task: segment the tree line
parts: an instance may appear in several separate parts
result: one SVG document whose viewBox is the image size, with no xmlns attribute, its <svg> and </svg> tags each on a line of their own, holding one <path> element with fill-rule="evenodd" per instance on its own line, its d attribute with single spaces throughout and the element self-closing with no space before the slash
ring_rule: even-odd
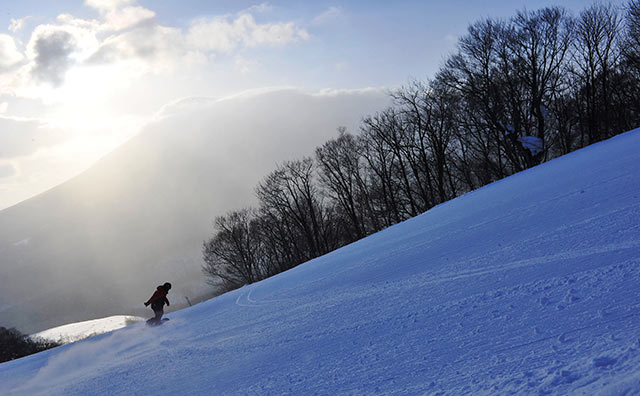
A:
<svg viewBox="0 0 640 396">
<path fill-rule="evenodd" d="M 363 118 L 357 135 L 338 127 L 338 135 L 316 149 L 313 156 L 283 163 L 264 178 L 255 189 L 259 206 L 232 211 L 215 219 L 215 233 L 203 246 L 203 271 L 212 285 L 229 289 L 266 278 L 414 216 L 455 197 L 543 162 L 640 126 L 640 0 L 631 0 L 622 8 L 600 3 L 591 6 L 574 16 L 560 6 L 520 12 L 508 19 L 487 18 L 470 25 L 466 34 L 458 42 L 457 48 L 431 80 L 412 82 L 391 93 L 393 106 Z"/>
<path fill-rule="evenodd" d="M 0 327 L 0 363 L 12 360 L 26 356 L 62 345 L 58 342 L 38 338 L 33 339 L 27 335 L 21 333 L 17 330 L 13 328 Z"/>
</svg>

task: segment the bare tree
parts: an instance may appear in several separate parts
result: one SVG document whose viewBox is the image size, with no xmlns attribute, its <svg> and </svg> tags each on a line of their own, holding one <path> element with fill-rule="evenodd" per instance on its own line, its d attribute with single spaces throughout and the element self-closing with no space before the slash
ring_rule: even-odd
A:
<svg viewBox="0 0 640 396">
<path fill-rule="evenodd" d="M 626 19 L 627 25 L 627 39 L 625 45 L 625 55 L 630 63 L 633 65 L 636 70 L 640 72 L 640 0 L 632 0 L 628 2 Z"/>
<path fill-rule="evenodd" d="M 215 221 L 216 235 L 203 244 L 203 256 L 205 263 L 202 270 L 209 278 L 209 283 L 216 286 L 221 280 L 227 289 L 258 281 L 264 278 L 264 269 L 261 263 L 262 254 L 261 249 L 261 244 L 257 236 L 254 223 L 255 211 L 251 209 L 245 209 L 238 211 L 234 211 L 224 216 L 217 217 Z"/>
<path fill-rule="evenodd" d="M 532 12 L 520 11 L 513 20 L 513 28 L 509 36 L 508 47 L 512 53 L 511 66 L 515 73 L 509 74 L 516 80 L 510 83 L 521 87 L 510 98 L 511 103 L 516 102 L 522 105 L 519 116 L 521 130 L 516 132 L 518 142 L 527 149 L 520 152 L 525 167 L 530 167 L 542 161 L 555 132 L 551 127 L 553 115 L 550 111 L 552 101 L 562 88 L 562 77 L 565 73 L 566 59 L 571 43 L 572 23 L 565 10 L 557 7 L 551 7 Z M 533 150 L 525 145 L 523 140 L 527 137 L 535 137 L 540 143 L 540 151 Z"/>
<path fill-rule="evenodd" d="M 348 226 L 346 230 L 346 240 L 350 242 L 361 238 L 380 228 L 372 207 L 366 171 L 363 162 L 361 140 L 346 132 L 345 127 L 338 128 L 339 136 L 330 140 L 316 150 L 316 159 L 319 170 L 321 187 L 327 196 L 338 204 L 338 213 L 343 213 Z"/>
<path fill-rule="evenodd" d="M 291 240 L 303 261 L 316 257 L 329 251 L 331 243 L 325 223 L 326 219 L 323 206 L 314 179 L 314 162 L 310 157 L 302 160 L 292 161 L 285 163 L 265 178 L 256 190 L 260 203 L 261 214 L 286 224 L 290 232 L 295 235 Z"/>
<path fill-rule="evenodd" d="M 392 94 L 398 106 L 408 143 L 404 151 L 404 155 L 412 170 L 414 180 L 421 198 L 419 209 L 423 211 L 439 203 L 446 201 L 456 195 L 456 187 L 449 168 L 450 145 L 457 125 L 454 118 L 455 104 L 445 86 L 414 81 L 409 86 L 399 90 Z"/>
<path fill-rule="evenodd" d="M 476 183 L 472 180 L 475 176 L 480 186 L 502 178 L 518 170 L 518 163 L 512 159 L 510 166 L 506 154 L 514 151 L 505 149 L 511 142 L 508 135 L 514 132 L 514 124 L 519 125 L 517 116 L 510 122 L 507 112 L 506 96 L 504 90 L 505 72 L 512 73 L 506 50 L 506 39 L 509 28 L 506 22 L 487 19 L 475 23 L 469 26 L 468 33 L 459 40 L 457 53 L 450 57 L 435 79 L 451 90 L 458 99 L 458 124 L 456 136 L 458 148 L 457 155 L 459 163 L 472 168 L 462 172 L 470 185 Z"/>
<path fill-rule="evenodd" d="M 632 114 L 632 122 L 636 126 L 640 119 L 640 0 L 632 0 L 628 2 L 626 18 L 626 37 L 624 41 L 624 51 L 625 61 L 623 65 L 625 68 L 624 72 L 626 79 L 624 85 L 625 101 L 631 106 Z"/>
<path fill-rule="evenodd" d="M 377 214 L 382 220 L 385 226 L 397 223 L 419 213 L 415 185 L 411 177 L 410 166 L 406 159 L 406 151 L 408 147 L 404 126 L 401 122 L 396 108 L 389 108 L 373 116 L 369 116 L 364 119 L 361 127 L 363 146 L 363 156 L 371 175 L 371 198 Z"/>
<path fill-rule="evenodd" d="M 590 144 L 609 137 L 613 119 L 611 115 L 614 98 L 615 71 L 620 61 L 620 51 L 618 43 L 620 37 L 621 19 L 616 9 L 609 5 L 596 4 L 582 11 L 577 21 L 575 33 L 574 48 L 574 73 L 577 77 L 577 84 L 581 87 L 581 91 L 577 93 L 582 117 L 582 145 Z"/>
</svg>

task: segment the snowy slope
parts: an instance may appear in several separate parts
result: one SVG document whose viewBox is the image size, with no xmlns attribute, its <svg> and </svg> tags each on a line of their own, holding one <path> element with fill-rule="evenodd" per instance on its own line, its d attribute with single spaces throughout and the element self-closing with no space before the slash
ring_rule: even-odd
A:
<svg viewBox="0 0 640 396">
<path fill-rule="evenodd" d="M 133 316 L 117 315 L 108 317 L 69 324 L 48 329 L 31 335 L 32 338 L 39 338 L 64 343 L 73 342 L 90 337 L 102 334 L 125 327 L 134 323 L 144 321 L 144 318 Z"/>
<path fill-rule="evenodd" d="M 210 395 L 465 395 L 640 395 L 640 130 L 636 130 L 522 173 L 439 206 L 429 212 L 280 275 L 170 315 L 171 321 L 153 329 L 141 324 L 0 365 L 0 394 L 7 395 Z"/>
</svg>

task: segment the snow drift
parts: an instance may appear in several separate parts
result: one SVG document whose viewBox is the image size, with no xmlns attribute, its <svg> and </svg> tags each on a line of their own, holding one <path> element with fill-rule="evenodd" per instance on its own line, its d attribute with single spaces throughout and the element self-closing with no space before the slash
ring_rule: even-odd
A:
<svg viewBox="0 0 640 396">
<path fill-rule="evenodd" d="M 363 395 L 528 395 L 627 395 L 640 393 L 640 199 L 640 129 L 555 160 L 445 203 L 422 215 L 281 274 L 170 315 L 171 321 L 154 329 L 141 324 L 0 365 L 0 393 L 8 395 L 117 395 L 177 394 L 258 395 L 358 394 Z"/>
</svg>

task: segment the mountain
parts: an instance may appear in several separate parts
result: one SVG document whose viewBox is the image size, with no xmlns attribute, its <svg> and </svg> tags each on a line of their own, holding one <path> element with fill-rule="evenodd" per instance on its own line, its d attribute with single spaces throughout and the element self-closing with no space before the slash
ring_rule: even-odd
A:
<svg viewBox="0 0 640 396">
<path fill-rule="evenodd" d="M 307 94 L 291 88 L 237 96 L 223 100 L 191 98 L 164 107 L 155 121 L 130 141 L 101 160 L 81 175 L 45 193 L 0 212 L 0 325 L 29 333 L 72 322 L 122 314 L 148 316 L 153 313 L 142 306 L 159 283 L 173 282 L 173 306 L 186 305 L 186 297 L 192 300 L 210 291 L 200 270 L 202 242 L 212 235 L 214 217 L 255 202 L 253 187 L 280 162 L 312 155 L 315 147 L 336 135 L 339 125 L 356 130 L 362 117 L 388 105 L 388 95 L 378 90 L 345 91 Z"/>
<path fill-rule="evenodd" d="M 637 332 L 640 327 L 640 172 L 640 129 L 537 166 L 433 208 L 426 213 L 268 279 L 168 315 L 172 320 L 158 327 L 134 326 L 0 365 L 0 393 L 7 395 L 145 395 L 149 394 L 222 395 L 355 395 L 628 395 L 640 393 L 640 345 Z"/>
</svg>

